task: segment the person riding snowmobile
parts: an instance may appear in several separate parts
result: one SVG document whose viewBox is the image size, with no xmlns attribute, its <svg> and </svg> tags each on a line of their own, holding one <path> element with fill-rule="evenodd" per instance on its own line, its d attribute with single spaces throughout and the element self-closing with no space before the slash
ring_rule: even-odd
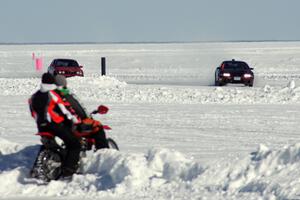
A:
<svg viewBox="0 0 300 200">
<path fill-rule="evenodd" d="M 79 140 L 74 136 L 72 132 L 70 127 L 66 126 L 65 123 L 71 124 L 75 124 L 79 122 L 77 118 L 69 112 L 60 96 L 54 91 L 56 88 L 54 77 L 48 73 L 44 73 L 42 76 L 40 89 L 32 95 L 29 101 L 29 105 L 32 117 L 35 119 L 39 133 L 46 132 L 52 133 L 62 139 L 64 142 L 68 151 L 66 158 L 63 163 L 62 170 L 62 176 L 69 176 L 76 172 L 78 168 L 79 155 L 81 147 Z"/>
<path fill-rule="evenodd" d="M 67 82 L 65 77 L 61 75 L 56 75 L 55 78 L 55 83 L 57 86 L 55 92 L 60 95 L 60 96 L 64 102 L 66 108 L 74 115 L 76 115 L 81 122 L 82 123 L 78 124 L 77 123 L 76 130 L 73 131 L 84 132 L 89 132 L 90 134 L 89 138 L 93 139 L 95 142 L 95 146 L 96 150 L 98 149 L 105 148 L 109 148 L 107 141 L 105 132 L 102 126 L 98 126 L 100 122 L 97 121 L 90 118 L 86 111 L 86 110 L 80 103 L 78 99 L 74 94 L 70 92 L 70 91 L 67 87 Z"/>
</svg>

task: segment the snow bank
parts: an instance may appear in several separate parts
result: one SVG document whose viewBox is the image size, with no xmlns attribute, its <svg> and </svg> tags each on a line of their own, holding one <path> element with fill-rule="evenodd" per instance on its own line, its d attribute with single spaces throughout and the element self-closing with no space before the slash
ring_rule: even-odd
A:
<svg viewBox="0 0 300 200">
<path fill-rule="evenodd" d="M 127 84 L 124 82 L 118 81 L 117 79 L 109 77 L 103 76 L 94 76 L 90 77 L 86 77 L 82 78 L 76 77 L 68 78 L 67 81 L 69 86 L 75 91 L 83 89 L 92 92 L 93 90 L 97 91 L 99 89 L 109 88 L 113 88 L 115 87 L 117 88 L 125 86 Z M 39 78 L 0 78 L 0 87 L 1 95 L 6 95 L 4 96 L 13 95 L 30 95 L 34 92 L 39 89 L 41 79 Z"/>
<path fill-rule="evenodd" d="M 261 196 L 268 197 L 276 196 L 276 199 L 299 199 L 300 185 L 300 175 L 299 171 L 300 163 L 300 144 L 296 144 L 291 146 L 286 146 L 278 150 L 272 150 L 264 145 L 260 145 L 257 151 L 253 152 L 250 157 L 237 163 L 223 170 L 219 173 L 221 178 L 223 181 L 222 188 L 229 193 L 256 193 Z"/>
<path fill-rule="evenodd" d="M 27 177 L 39 146 L 28 146 L 18 151 L 0 155 L 0 191 L 2 198 L 17 197 L 56 197 L 60 196 L 69 197 L 82 197 L 87 196 L 91 197 L 133 198 L 159 198 L 168 199 L 172 198 L 189 199 L 196 199 L 202 197 L 222 199 L 256 199 L 260 197 L 267 199 L 299 199 L 300 187 L 300 143 L 277 150 L 273 150 L 261 144 L 257 151 L 253 152 L 246 158 L 228 163 L 220 162 L 210 166 L 204 166 L 176 151 L 167 149 L 151 149 L 145 154 L 128 154 L 112 150 L 101 150 L 95 153 L 89 153 L 83 160 L 82 174 L 73 175 L 72 180 L 65 180 L 51 181 L 48 185 L 41 184 L 35 180 Z M 0 140 L 0 151 L 3 152 L 7 150 L 8 141 Z"/>
<path fill-rule="evenodd" d="M 13 153 L 20 149 L 22 147 L 19 144 L 15 143 L 12 142 L 0 137 L 0 144 L 1 146 L 0 151 L 0 155 L 5 155 L 11 153 Z"/>
<path fill-rule="evenodd" d="M 295 81 L 290 81 L 287 86 L 276 86 L 266 85 L 263 87 L 250 88 L 246 87 L 191 87 L 188 88 L 179 86 L 175 87 L 174 86 L 134 85 L 129 85 L 112 77 L 93 76 L 81 78 L 76 77 L 67 79 L 69 87 L 81 100 L 99 100 L 107 102 L 141 103 L 163 103 L 192 104 L 267 104 L 271 103 L 276 104 L 300 103 L 300 87 L 297 87 Z M 30 95 L 39 88 L 40 79 L 30 78 L 32 79 L 18 79 L 0 78 L 0 94 L 5 96 L 26 95 Z"/>
<path fill-rule="evenodd" d="M 0 155 L 1 166 L 0 169 L 0 194 L 4 197 L 20 196 L 24 197 L 51 196 L 84 196 L 88 194 L 89 196 L 114 195 L 124 195 L 136 193 L 135 196 L 143 196 L 145 190 L 154 185 L 180 181 L 192 181 L 205 170 L 199 164 L 188 158 L 178 152 L 165 149 L 150 150 L 146 155 L 138 154 L 127 154 L 112 150 L 101 150 L 95 153 L 90 153 L 82 160 L 83 164 L 82 171 L 83 175 L 78 174 L 73 176 L 72 180 L 64 181 L 52 181 L 47 185 L 40 185 L 38 181 L 29 178 L 28 174 L 33 163 L 36 153 L 38 150 L 38 146 L 26 147 L 17 152 L 5 155 Z M 7 149 L 0 145 L 0 150 Z M 1 141 L 1 144 L 5 144 L 7 141 Z"/>
</svg>

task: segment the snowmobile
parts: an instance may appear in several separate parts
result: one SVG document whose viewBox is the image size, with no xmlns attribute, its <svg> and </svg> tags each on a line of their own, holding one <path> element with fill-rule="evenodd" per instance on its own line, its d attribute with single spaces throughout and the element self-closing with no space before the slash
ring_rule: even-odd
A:
<svg viewBox="0 0 300 200">
<path fill-rule="evenodd" d="M 47 182 L 53 180 L 57 180 L 61 177 L 62 171 L 62 162 L 65 158 L 67 154 L 67 150 L 65 145 L 62 140 L 57 137 L 52 133 L 48 132 L 44 132 L 35 134 L 40 136 L 42 145 L 30 172 L 30 177 L 38 179 Z M 112 129 L 107 125 L 103 125 L 98 121 L 93 119 L 91 115 L 98 114 L 106 114 L 108 111 L 108 107 L 101 105 L 91 113 L 89 119 L 91 122 L 91 124 L 87 124 L 83 127 L 81 127 L 72 133 L 80 140 L 81 147 L 80 156 L 80 160 L 86 155 L 86 151 L 92 150 L 94 146 L 95 142 L 92 138 L 88 137 L 100 129 L 101 127 L 103 131 Z M 117 144 L 112 138 L 107 137 L 107 142 L 110 149 L 120 150 Z M 79 166 L 81 163 L 79 160 Z"/>
</svg>

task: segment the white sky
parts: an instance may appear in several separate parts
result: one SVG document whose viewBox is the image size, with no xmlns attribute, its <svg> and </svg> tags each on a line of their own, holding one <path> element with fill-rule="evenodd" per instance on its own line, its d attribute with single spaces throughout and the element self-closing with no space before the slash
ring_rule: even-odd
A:
<svg viewBox="0 0 300 200">
<path fill-rule="evenodd" d="M 157 42 L 180 41 L 203 41 L 236 40 L 300 40 L 300 10 L 300 0 L 189 0 L 91 0 L 0 0 L 0 42 L 97 42 Z"/>
</svg>

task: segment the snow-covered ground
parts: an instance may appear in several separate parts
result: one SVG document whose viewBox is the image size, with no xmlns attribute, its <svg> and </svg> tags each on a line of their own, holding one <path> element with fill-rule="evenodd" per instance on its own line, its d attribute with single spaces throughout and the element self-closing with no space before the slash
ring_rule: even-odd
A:
<svg viewBox="0 0 300 200">
<path fill-rule="evenodd" d="M 268 42 L 264 43 L 200 43 L 178 44 L 120 44 L 84 45 L 0 45 L 0 134 L 0 199 L 79 199 L 84 198 L 111 199 L 300 199 L 300 122 L 300 88 L 298 84 L 300 80 L 300 42 Z M 41 73 L 35 73 L 31 56 L 33 52 L 44 58 L 44 72 L 53 58 L 75 58 L 83 65 L 86 74 L 84 78 L 68 78 L 68 85 L 90 111 L 100 104 L 104 104 L 110 107 L 110 112 L 98 119 L 114 128 L 108 134 L 118 142 L 121 151 L 105 150 L 87 156 L 84 160 L 83 175 L 74 175 L 72 180 L 53 181 L 46 185 L 41 185 L 35 180 L 28 178 L 28 172 L 36 155 L 39 139 L 35 134 L 36 130 L 35 124 L 28 111 L 27 99 L 39 86 Z M 223 60 L 233 59 L 246 61 L 255 70 L 255 81 L 253 89 L 241 85 L 229 85 L 225 87 L 213 87 L 215 69 Z M 104 77 L 99 76 L 101 56 L 107 58 L 108 76 Z"/>
</svg>

